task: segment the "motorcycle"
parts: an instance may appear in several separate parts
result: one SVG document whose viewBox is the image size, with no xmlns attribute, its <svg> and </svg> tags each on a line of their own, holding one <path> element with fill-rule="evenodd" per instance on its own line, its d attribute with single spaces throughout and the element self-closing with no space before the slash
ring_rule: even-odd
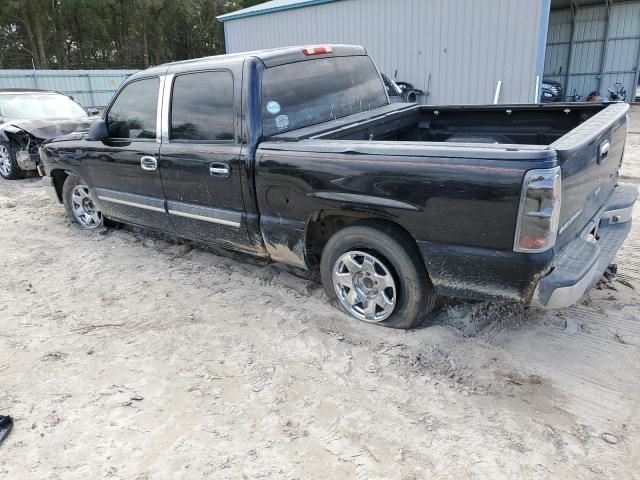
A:
<svg viewBox="0 0 640 480">
<path fill-rule="evenodd" d="M 609 96 L 609 101 L 626 101 L 626 90 L 621 82 L 617 82 L 614 84 L 614 88 L 608 88 Z"/>
<path fill-rule="evenodd" d="M 621 82 L 615 82 L 613 88 L 610 87 L 607 89 L 609 93 L 607 101 L 626 101 L 626 90 Z M 601 95 L 599 91 L 592 91 L 586 98 L 586 102 L 602 102 L 606 99 Z"/>
</svg>

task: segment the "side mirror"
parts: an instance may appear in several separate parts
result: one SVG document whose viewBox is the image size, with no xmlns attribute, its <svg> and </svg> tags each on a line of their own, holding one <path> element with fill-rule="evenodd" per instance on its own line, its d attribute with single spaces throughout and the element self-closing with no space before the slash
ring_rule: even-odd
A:
<svg viewBox="0 0 640 480">
<path fill-rule="evenodd" d="M 98 108 L 88 108 L 87 110 L 88 114 L 92 116 L 96 116 L 99 115 L 100 112 Z"/>
<path fill-rule="evenodd" d="M 89 128 L 88 135 L 87 137 L 89 141 L 98 141 L 106 139 L 109 137 L 109 134 L 106 122 L 101 118 L 93 121 Z"/>
</svg>

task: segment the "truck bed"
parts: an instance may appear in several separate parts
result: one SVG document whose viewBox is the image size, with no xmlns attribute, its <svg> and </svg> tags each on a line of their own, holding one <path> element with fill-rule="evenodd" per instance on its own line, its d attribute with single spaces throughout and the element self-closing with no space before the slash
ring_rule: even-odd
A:
<svg viewBox="0 0 640 480">
<path fill-rule="evenodd" d="M 277 135 L 271 138 L 281 141 L 298 141 L 303 139 L 352 140 L 420 142 L 486 143 L 493 144 L 550 145 L 586 121 L 606 108 L 610 104 L 598 103 L 579 104 L 527 105 L 507 105 L 447 106 L 438 107 L 414 105 L 389 105 L 372 111 Z"/>
<path fill-rule="evenodd" d="M 524 272 L 538 272 L 588 225 L 616 187 L 626 133 L 628 105 L 623 103 L 607 104 L 577 104 L 441 107 L 393 105 L 273 136 L 261 144 L 256 154 L 257 193 L 263 229 L 303 228 L 308 218 L 348 207 L 391 219 L 412 232 L 426 253 L 428 268 L 440 293 L 452 296 L 518 298 L 526 297 L 534 278 Z M 526 171 L 557 166 L 562 168 L 562 197 L 557 241 L 553 250 L 531 256 L 514 252 L 514 238 L 523 179 Z M 484 293 L 477 290 L 478 282 L 470 282 L 474 287 L 455 283 L 451 271 L 469 272 L 469 265 L 490 284 Z M 288 203 L 282 204 L 277 198 L 285 190 Z M 447 264 L 432 263 L 439 258 L 446 258 Z M 516 286 L 511 280 L 516 277 L 524 280 Z M 291 219 L 285 226 L 281 218 Z"/>
</svg>

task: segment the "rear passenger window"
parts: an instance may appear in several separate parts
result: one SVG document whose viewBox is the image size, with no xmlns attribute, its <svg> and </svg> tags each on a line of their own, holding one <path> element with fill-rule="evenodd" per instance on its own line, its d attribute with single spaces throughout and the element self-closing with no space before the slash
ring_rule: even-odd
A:
<svg viewBox="0 0 640 480">
<path fill-rule="evenodd" d="M 107 124 L 110 138 L 149 139 L 156 139 L 157 106 L 159 86 L 158 77 L 133 82 L 124 87 L 109 110 L 107 117 Z"/>
<path fill-rule="evenodd" d="M 174 82 L 171 104 L 170 139 L 186 141 L 222 141 L 234 139 L 233 110 L 233 78 L 231 73 L 227 71 L 215 71 L 178 75 Z"/>
</svg>

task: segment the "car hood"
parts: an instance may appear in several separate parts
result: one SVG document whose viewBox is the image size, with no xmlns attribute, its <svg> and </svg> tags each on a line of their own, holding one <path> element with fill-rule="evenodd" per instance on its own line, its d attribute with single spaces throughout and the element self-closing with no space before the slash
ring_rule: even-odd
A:
<svg viewBox="0 0 640 480">
<path fill-rule="evenodd" d="M 10 120 L 0 125 L 0 132 L 7 131 L 11 133 L 17 132 L 16 129 L 22 130 L 41 140 L 48 139 L 67 134 L 81 130 L 86 130 L 97 117 L 88 117 L 86 118 L 63 119 L 49 120 Z"/>
<path fill-rule="evenodd" d="M 562 85 L 561 83 L 553 80 L 549 80 L 543 79 L 542 83 L 557 87 L 561 87 Z"/>
</svg>

